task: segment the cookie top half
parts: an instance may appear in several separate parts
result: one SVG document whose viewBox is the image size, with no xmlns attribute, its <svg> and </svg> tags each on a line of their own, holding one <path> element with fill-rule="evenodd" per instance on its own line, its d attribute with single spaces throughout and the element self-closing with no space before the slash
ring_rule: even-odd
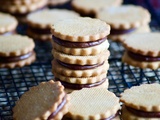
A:
<svg viewBox="0 0 160 120">
<path fill-rule="evenodd" d="M 128 50 L 135 53 L 140 54 L 145 56 L 158 57 L 160 56 L 160 33 L 156 33 L 156 32 L 154 33 L 139 33 L 133 34 L 126 38 L 124 42 L 123 43 L 124 47 Z"/>
<path fill-rule="evenodd" d="M 32 13 L 30 13 L 27 17 L 27 21 L 29 25 L 33 27 L 44 28 L 50 28 L 51 26 L 51 25 L 60 20 L 63 20 L 69 18 L 75 18 L 79 17 L 79 14 L 73 11 L 62 9 L 56 9 L 48 10 L 50 9 L 46 9 L 44 10 Z"/>
<path fill-rule="evenodd" d="M 67 116 L 76 120 L 78 119 L 81 120 L 90 120 L 88 119 L 96 120 L 105 119 L 110 117 L 116 114 L 120 107 L 119 102 L 118 96 L 117 98 L 114 93 L 109 92 L 106 88 L 85 88 L 79 91 L 73 91 L 70 95 L 69 93 L 70 99 L 70 104 L 69 111 L 66 116 Z"/>
<path fill-rule="evenodd" d="M 104 22 L 98 19 L 96 19 L 85 17 L 83 18 L 79 17 L 81 18 L 69 19 L 63 20 L 54 24 L 51 29 L 52 34 L 56 37 L 61 39 L 64 40 L 75 42 L 84 42 L 93 41 L 106 37 L 110 32 L 110 26 Z"/>
<path fill-rule="evenodd" d="M 55 114 L 53 118 L 51 119 L 54 119 L 54 118 L 59 120 L 63 117 L 64 111 L 66 114 L 66 109 L 65 111 L 62 107 L 60 110 L 60 106 L 64 106 L 67 105 L 68 100 L 68 97 L 64 91 L 64 87 L 62 86 L 60 82 L 55 82 L 52 80 L 51 80 L 47 82 L 43 82 L 38 85 L 31 88 L 30 89 L 30 90 L 24 93 L 21 97 L 16 103 L 15 107 L 13 109 L 13 118 L 17 120 L 41 120 L 39 119 L 48 120 L 50 117 L 50 120 L 53 113 L 54 114 Z M 58 113 L 57 114 L 55 113 L 58 109 Z"/>
<path fill-rule="evenodd" d="M 98 11 L 96 15 L 96 17 L 107 22 L 110 26 L 111 24 L 111 28 L 118 29 L 126 29 L 135 28 L 145 25 L 149 23 L 151 19 L 150 17 L 150 13 L 144 8 L 139 6 L 129 5 L 124 5 L 116 7 L 111 7 L 104 9 Z"/>
<path fill-rule="evenodd" d="M 0 11 L 0 34 L 1 34 L 15 30 L 18 24 L 18 22 L 15 17 L 5 13 L 1 13 Z"/>
<path fill-rule="evenodd" d="M 9 57 L 14 56 L 18 56 L 23 55 L 29 52 L 33 51 L 33 50 L 35 46 L 33 39 L 30 38 L 26 36 L 18 35 L 11 35 L 9 36 L 0 36 L 0 56 L 8 57 L 11 56 Z"/>
<path fill-rule="evenodd" d="M 120 101 L 124 103 L 127 106 L 133 108 L 137 110 L 140 110 L 148 112 L 160 112 L 160 93 L 159 95 L 160 91 L 160 85 L 158 84 L 142 84 L 144 85 L 136 86 L 135 86 L 130 89 L 125 90 L 124 93 L 121 94 Z"/>
<path fill-rule="evenodd" d="M 95 12 L 100 9 L 107 7 L 114 6 L 119 6 L 122 2 L 124 0 L 73 0 L 72 2 L 72 6 L 78 9 L 80 9 L 86 13 Z"/>
</svg>

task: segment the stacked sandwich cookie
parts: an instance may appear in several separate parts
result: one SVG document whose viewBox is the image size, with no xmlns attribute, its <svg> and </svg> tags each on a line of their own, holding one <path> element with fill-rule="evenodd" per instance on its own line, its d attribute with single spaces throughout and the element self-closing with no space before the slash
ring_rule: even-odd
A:
<svg viewBox="0 0 160 120">
<path fill-rule="evenodd" d="M 26 65 L 30 65 L 31 63 L 35 61 L 36 57 L 34 50 L 35 45 L 32 39 L 26 36 L 16 35 L 12 35 L 8 36 L 0 36 L 0 64 L 0 68 L 9 68 L 22 67 Z"/>
<path fill-rule="evenodd" d="M 121 94 L 120 100 L 123 104 L 122 110 L 122 114 L 121 116 L 123 120 L 160 120 L 160 98 L 159 100 L 160 94 L 160 85 L 155 83 L 156 84 L 144 84 L 139 86 L 135 86 L 130 89 L 125 90 L 124 93 Z"/>
<path fill-rule="evenodd" d="M 17 17 L 17 19 L 21 22 L 25 22 L 25 16 L 29 13 L 42 8 L 45 6 L 46 6 L 47 2 L 47 0 L 7 0 L 3 1 L 0 1 L 0 4 L 2 4 L 1 8 L 0 6 L 0 11 L 6 12 L 11 14 Z"/>
<path fill-rule="evenodd" d="M 109 69 L 108 58 L 110 54 L 108 50 L 109 45 L 108 41 L 106 37 L 109 34 L 110 30 L 110 26 L 101 20 L 89 18 L 77 18 L 75 19 L 69 19 L 58 22 L 52 26 L 51 31 L 53 35 L 52 46 L 53 44 L 53 49 L 52 54 L 53 52 L 54 59 L 52 62 L 52 70 L 55 77 L 55 80 L 61 81 L 62 83 L 65 87 L 67 92 L 69 92 L 73 90 L 78 90 L 83 88 L 98 87 L 96 86 L 102 87 L 102 86 L 106 88 L 108 87 L 108 79 L 106 79 L 107 70 Z"/>
<path fill-rule="evenodd" d="M 30 13 L 27 17 L 27 21 L 28 27 L 27 34 L 34 39 L 37 40 L 45 41 L 52 40 L 52 36 L 50 30 L 51 25 L 60 20 L 66 19 L 69 18 L 74 18 L 79 17 L 79 14 L 74 12 L 74 11 L 67 10 L 63 9 L 54 9 L 50 10 L 48 9 L 44 9 L 46 10 L 39 11 L 32 13 Z"/>
<path fill-rule="evenodd" d="M 150 19 L 150 14 L 146 9 L 139 6 L 129 5 L 121 5 L 123 6 L 115 7 L 111 7 L 97 11 L 96 16 L 98 18 L 104 21 L 111 26 L 111 32 L 109 36 L 110 39 L 114 41 L 118 41 L 120 42 L 124 41 L 125 37 L 126 37 L 131 34 L 136 33 L 150 32 L 149 24 L 151 17 Z"/>
<path fill-rule="evenodd" d="M 15 33 L 16 33 L 16 28 L 18 24 L 18 22 L 15 17 L 5 13 L 0 12 L 0 35 L 11 35 Z"/>
<path fill-rule="evenodd" d="M 18 120 L 61 120 L 64 114 L 68 112 L 68 104 L 69 98 L 64 91 L 64 87 L 62 86 L 60 82 L 55 82 L 52 80 L 51 80 L 47 82 L 43 82 L 38 85 L 31 88 L 30 89 L 30 90 L 26 92 L 21 96 L 20 100 L 17 101 L 15 106 L 13 109 L 13 119 Z"/>
</svg>

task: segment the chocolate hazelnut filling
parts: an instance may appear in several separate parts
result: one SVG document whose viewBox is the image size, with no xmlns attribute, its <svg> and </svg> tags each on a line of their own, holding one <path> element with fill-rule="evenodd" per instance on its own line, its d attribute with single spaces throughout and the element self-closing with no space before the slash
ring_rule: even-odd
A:
<svg viewBox="0 0 160 120">
<path fill-rule="evenodd" d="M 8 63 L 20 61 L 28 58 L 34 54 L 36 53 L 33 51 L 32 51 L 28 53 L 20 56 L 8 57 L 0 57 L 0 63 Z"/>
<path fill-rule="evenodd" d="M 103 120 L 114 120 L 114 118 L 116 118 L 120 113 L 119 109 L 116 114 L 111 116 L 108 118 L 100 119 Z"/>
<path fill-rule="evenodd" d="M 118 29 L 111 29 L 111 30 L 110 34 L 113 35 L 118 35 L 130 33 L 136 30 L 137 29 L 133 28 L 131 29 L 126 30 Z"/>
<path fill-rule="evenodd" d="M 62 100 L 62 101 L 58 106 L 56 110 L 57 111 L 55 111 L 49 116 L 47 120 L 53 119 L 62 108 L 63 108 L 67 101 L 66 98 L 66 94 L 65 96 Z"/>
<path fill-rule="evenodd" d="M 160 61 L 160 57 L 156 57 L 146 56 L 135 53 L 131 52 L 132 51 L 127 51 L 127 53 L 129 56 L 130 57 L 133 59 L 140 61 L 153 62 Z"/>
<path fill-rule="evenodd" d="M 65 88 L 76 90 L 79 90 L 83 88 L 90 88 L 98 86 L 102 84 L 106 81 L 106 78 L 105 78 L 98 82 L 89 84 L 74 84 L 65 82 L 60 80 L 61 79 L 55 78 L 55 81 L 59 81 L 63 84 L 61 85 L 64 85 Z"/>
<path fill-rule="evenodd" d="M 100 64 L 87 65 L 83 65 L 69 64 L 65 63 L 61 61 L 57 60 L 58 63 L 63 66 L 70 69 L 75 70 L 82 70 L 93 69 L 100 66 L 104 64 L 104 62 Z"/>
<path fill-rule="evenodd" d="M 147 112 L 139 110 L 137 110 L 133 108 L 126 106 L 125 106 L 128 111 L 135 115 L 140 117 L 151 118 L 160 118 L 160 112 Z"/>
<path fill-rule="evenodd" d="M 40 34 L 51 34 L 50 29 L 46 28 L 47 29 L 34 28 L 30 26 L 29 25 L 28 30 L 29 30 L 33 32 L 33 33 Z"/>
<path fill-rule="evenodd" d="M 66 47 L 73 48 L 85 48 L 95 46 L 100 44 L 104 42 L 107 38 L 105 36 L 105 38 L 94 41 L 86 42 L 75 42 L 65 41 L 58 38 L 54 36 L 52 36 L 52 39 L 58 44 Z"/>
</svg>

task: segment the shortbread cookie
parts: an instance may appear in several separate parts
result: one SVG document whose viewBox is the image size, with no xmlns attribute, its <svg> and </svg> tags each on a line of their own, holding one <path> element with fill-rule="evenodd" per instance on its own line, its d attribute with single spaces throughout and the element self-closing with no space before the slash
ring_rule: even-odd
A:
<svg viewBox="0 0 160 120">
<path fill-rule="evenodd" d="M 136 67 L 145 68 L 158 69 L 160 66 L 160 44 L 159 38 L 160 40 L 160 34 L 158 33 L 141 33 L 137 34 L 139 33 L 131 35 L 123 42 L 123 44 L 126 49 L 126 51 L 123 57 L 122 56 L 122 61 L 128 64 Z"/>
<path fill-rule="evenodd" d="M 104 38 L 96 41 L 90 42 L 80 42 L 82 43 L 73 42 L 63 41 L 53 36 L 52 44 L 54 49 L 55 49 L 60 52 L 70 55 L 80 56 L 95 55 L 102 53 L 102 52 L 107 50 L 109 48 L 109 44 L 107 38 Z"/>
<path fill-rule="evenodd" d="M 106 78 L 107 71 L 97 76 L 89 77 L 70 77 L 62 75 L 58 73 L 54 70 L 53 71 L 54 76 L 60 80 L 61 81 L 62 81 L 75 84 L 89 84 L 98 82 L 105 78 Z"/>
<path fill-rule="evenodd" d="M 108 89 L 109 84 L 108 79 L 103 79 L 100 81 L 95 83 L 87 84 L 74 84 L 61 81 L 60 81 L 62 84 L 62 86 L 63 84 L 65 88 L 65 92 L 69 94 L 70 93 L 76 90 L 80 90 L 84 88 L 103 88 Z"/>
<path fill-rule="evenodd" d="M 100 64 L 90 65 L 92 66 L 86 65 L 85 66 L 75 65 L 67 64 L 60 61 L 58 61 L 54 59 L 52 62 L 52 67 L 53 71 L 55 71 L 60 74 L 68 77 L 92 77 L 101 75 L 102 73 L 106 73 L 106 72 L 109 68 L 109 66 L 108 61 L 104 61 L 104 62 Z"/>
<path fill-rule="evenodd" d="M 125 120 L 159 120 L 160 118 L 160 99 L 159 101 L 160 93 L 159 95 L 160 89 L 160 85 L 158 84 L 142 84 L 144 85 L 136 86 L 135 86 L 130 89 L 125 90 L 124 93 L 121 94 L 120 101 L 123 102 L 122 115 L 122 119 Z"/>
<path fill-rule="evenodd" d="M 97 55 L 89 56 L 78 56 L 70 55 L 62 53 L 59 52 L 54 49 L 52 52 L 52 53 L 54 57 L 55 58 L 65 63 L 71 64 L 84 65 L 91 65 L 103 63 L 104 61 L 108 60 L 109 56 L 110 56 L 110 52 L 108 50 L 104 51 L 101 53 Z"/>
<path fill-rule="evenodd" d="M 21 97 L 16 103 L 15 107 L 13 109 L 13 118 L 17 120 L 41 120 L 39 119 L 48 120 L 52 120 L 50 119 L 58 120 L 62 119 L 63 115 L 68 112 L 68 106 L 69 98 L 64 91 L 64 87 L 62 86 L 60 82 L 54 82 L 52 79 L 51 81 L 45 82 L 40 83 L 38 86 L 33 86 L 35 87 L 30 88 L 30 90 L 24 93 Z"/>
<path fill-rule="evenodd" d="M 98 19 L 86 18 L 79 18 L 75 19 L 69 19 L 58 22 L 52 26 L 51 31 L 54 36 L 62 40 L 64 40 L 74 42 L 84 42 L 95 41 L 99 39 L 105 38 L 110 32 L 110 26 L 104 22 Z"/>
<path fill-rule="evenodd" d="M 8 36 L 0 36 L 0 46 L 1 44 L 0 51 L 0 67 L 14 68 L 15 67 L 23 67 L 24 65 L 28 65 L 35 61 L 35 53 L 33 49 L 34 49 L 35 45 L 32 39 L 27 37 L 28 36 L 15 35 L 12 35 Z"/>
<path fill-rule="evenodd" d="M 72 2 L 72 6 L 74 10 L 81 14 L 83 16 L 89 16 L 94 17 L 97 10 L 99 10 L 103 8 L 114 6 L 118 6 L 121 5 L 121 4 L 123 0 L 73 0 Z"/>
<path fill-rule="evenodd" d="M 46 10 L 39 11 L 32 13 L 27 16 L 27 23 L 29 27 L 28 28 L 27 32 L 29 36 L 37 40 L 44 40 L 42 41 L 50 40 L 52 39 L 50 29 L 51 25 L 58 21 L 70 18 L 75 18 L 79 17 L 79 14 L 69 10 L 61 9 L 54 9 L 50 10 L 48 9 L 44 9 Z"/>
<path fill-rule="evenodd" d="M 93 88 L 87 89 L 89 88 L 85 88 L 79 91 L 73 91 L 70 95 L 69 93 L 70 99 L 70 103 L 69 112 L 63 117 L 69 118 L 75 120 L 101 120 L 105 119 L 109 120 L 113 119 L 114 120 L 120 120 L 118 111 L 120 108 L 119 102 L 119 98 L 115 96 L 115 94 L 111 92 L 104 88 Z"/>
<path fill-rule="evenodd" d="M 0 12 L 0 35 L 10 35 L 14 33 L 18 24 L 18 22 L 15 17 L 5 13 Z"/>
<path fill-rule="evenodd" d="M 35 1 L 30 4 L 17 5 L 11 4 L 7 6 L 8 5 L 1 6 L 0 10 L 1 9 L 3 11 L 8 12 L 12 14 L 25 14 L 36 10 L 43 7 L 47 4 L 47 1 L 45 0 L 37 0 L 39 1 Z"/>
<path fill-rule="evenodd" d="M 104 21 L 112 27 L 110 35 L 113 36 L 115 36 L 118 38 L 112 37 L 113 39 L 113 40 L 117 41 L 122 40 L 122 35 L 126 35 L 131 33 L 134 32 L 134 33 L 140 28 L 143 26 L 148 26 L 149 21 L 150 23 L 151 18 L 150 14 L 146 9 L 139 6 L 129 5 L 125 5 L 117 7 L 112 7 L 100 10 L 97 12 L 96 17 Z M 145 33 L 146 29 L 145 28 L 142 32 L 144 31 Z"/>
</svg>

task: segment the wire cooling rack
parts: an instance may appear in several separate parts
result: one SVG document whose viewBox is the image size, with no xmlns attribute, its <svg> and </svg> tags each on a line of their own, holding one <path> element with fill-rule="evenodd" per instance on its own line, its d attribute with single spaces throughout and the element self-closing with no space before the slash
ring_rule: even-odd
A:
<svg viewBox="0 0 160 120">
<path fill-rule="evenodd" d="M 51 71 L 51 62 L 52 58 L 51 51 L 52 47 L 50 43 L 48 42 L 43 43 L 45 42 L 34 41 L 36 42 L 36 46 L 35 50 L 37 54 L 37 58 L 36 62 L 29 66 L 26 66 L 22 68 L 8 69 L 0 69 L 0 120 L 12 120 L 12 109 L 16 102 L 24 92 L 28 91 L 30 87 L 34 86 L 40 83 L 40 82 L 47 81 L 53 78 L 53 75 Z M 120 93 L 124 91 L 124 89 L 129 88 L 133 86 L 142 84 L 146 83 L 150 84 L 151 83 L 160 83 L 160 69 L 156 70 L 146 69 L 145 70 L 126 65 L 121 62 L 121 58 L 124 51 L 124 49 L 120 43 L 118 43 L 110 41 L 110 47 L 109 49 L 111 53 L 111 55 L 109 59 L 110 67 L 107 76 L 109 80 L 109 90 L 113 92 L 119 97 Z M 144 6 L 148 8 L 152 15 L 152 23 L 151 21 L 152 30 L 158 30 L 160 29 L 156 26 L 160 26 L 160 20 L 155 11 L 153 7 L 149 4 L 149 0 L 145 0 L 147 1 Z M 135 3 L 136 5 L 135 0 L 130 0 Z M 20 31 L 24 31 L 20 28 L 19 32 Z"/>
</svg>

